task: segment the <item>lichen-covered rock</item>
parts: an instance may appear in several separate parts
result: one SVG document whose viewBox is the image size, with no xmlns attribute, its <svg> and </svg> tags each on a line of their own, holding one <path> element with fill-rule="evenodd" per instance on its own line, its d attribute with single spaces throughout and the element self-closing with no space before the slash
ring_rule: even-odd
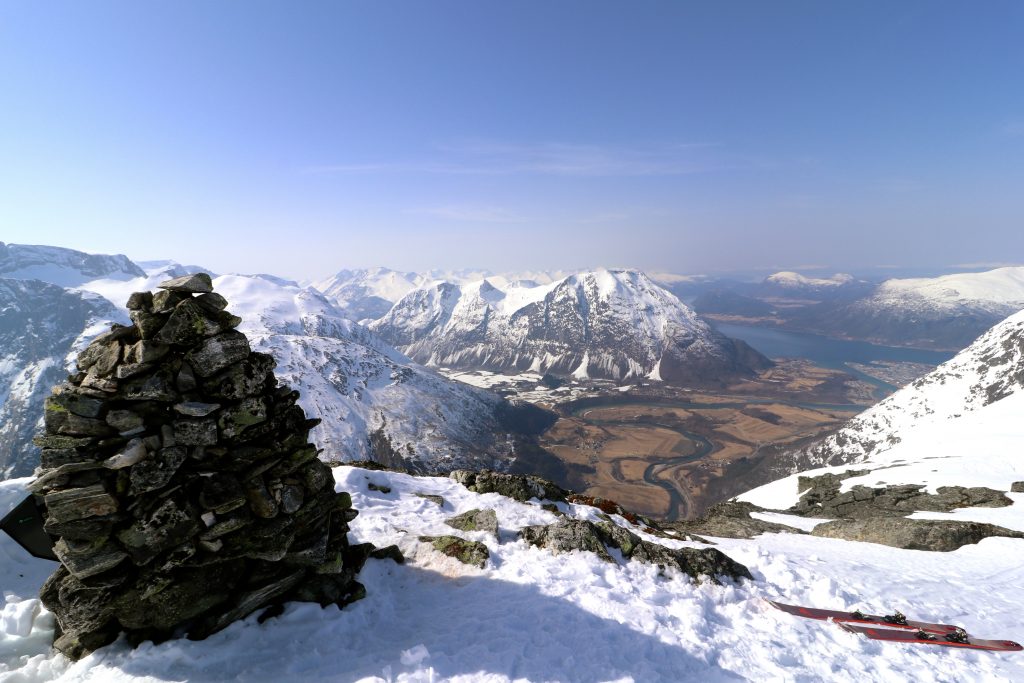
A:
<svg viewBox="0 0 1024 683">
<path fill-rule="evenodd" d="M 967 487 L 953 486 L 939 487 L 935 493 L 928 493 L 921 484 L 893 485 L 877 488 L 858 485 L 847 491 L 841 491 L 841 481 L 852 477 L 867 474 L 867 471 L 848 471 L 841 474 L 827 474 L 816 477 L 798 477 L 798 490 L 804 492 L 799 501 L 788 512 L 805 516 L 838 519 L 864 519 L 882 517 L 901 517 L 916 511 L 928 511 L 945 512 L 964 507 L 1004 507 L 1013 503 L 1002 491 L 981 487 Z"/>
<path fill-rule="evenodd" d="M 815 536 L 881 544 L 906 549 L 947 552 L 969 544 L 974 544 L 985 538 L 996 536 L 1015 538 L 1024 538 L 1024 533 L 985 523 L 949 520 L 910 519 L 897 517 L 864 519 L 838 520 L 817 525 L 811 533 Z"/>
<path fill-rule="evenodd" d="M 444 520 L 447 525 L 459 530 L 466 531 L 483 531 L 491 534 L 497 537 L 498 531 L 498 524 L 496 512 L 491 509 L 474 509 Z"/>
<path fill-rule="evenodd" d="M 450 473 L 450 478 L 460 483 L 470 490 L 479 493 L 497 493 L 519 501 L 527 501 L 533 498 L 543 500 L 564 501 L 569 492 L 549 481 L 537 476 L 494 472 L 490 470 L 475 471 L 465 470 L 456 470 Z"/>
<path fill-rule="evenodd" d="M 749 569 L 714 548 L 693 548 L 671 549 L 642 539 L 627 529 L 610 522 L 593 523 L 589 521 L 564 518 L 554 524 L 524 527 L 519 536 L 532 545 L 545 548 L 556 554 L 578 551 L 592 551 L 608 563 L 614 560 L 608 548 L 616 549 L 627 559 L 674 568 L 696 580 L 706 577 L 717 584 L 719 577 L 724 576 L 737 581 L 742 578 L 752 579 Z"/>
<path fill-rule="evenodd" d="M 137 292 L 128 299 L 133 326 L 115 326 L 90 344 L 78 357 L 79 371 L 54 390 L 45 407 L 45 433 L 33 440 L 43 450 L 37 476 L 29 488 L 44 499 L 44 530 L 59 537 L 54 549 L 62 564 L 42 588 L 41 599 L 59 623 L 54 647 L 74 659 L 113 641 L 123 631 L 131 644 L 178 636 L 203 637 L 256 610 L 294 598 L 342 606 L 366 594 L 355 576 L 373 549 L 369 544 L 348 545 L 348 523 L 357 516 L 347 493 L 334 493 L 331 469 L 321 462 L 307 435 L 319 420 L 309 419 L 297 404 L 298 392 L 277 385 L 272 356 L 251 352 L 245 335 L 233 329 L 241 320 L 226 311 L 226 300 L 213 292 L 209 276 L 199 274 L 164 282 L 159 293 Z"/>
<path fill-rule="evenodd" d="M 1024 481 L 1018 481 L 1011 484 L 1010 492 L 1019 493 L 1024 493 Z"/>
<path fill-rule="evenodd" d="M 489 555 L 489 551 L 483 543 L 472 541 L 449 535 L 441 536 L 420 536 L 418 540 L 431 544 L 434 549 L 465 564 L 485 568 Z"/>
<path fill-rule="evenodd" d="M 726 538 L 742 538 L 749 539 L 763 533 L 787 533 L 802 534 L 806 532 L 794 527 L 778 523 L 766 521 L 752 517 L 750 513 L 763 511 L 764 509 L 750 503 L 730 500 L 716 504 L 710 508 L 698 519 L 669 522 L 663 522 L 661 526 L 689 536 L 697 540 L 704 540 L 694 535 L 701 534 Z"/>
</svg>

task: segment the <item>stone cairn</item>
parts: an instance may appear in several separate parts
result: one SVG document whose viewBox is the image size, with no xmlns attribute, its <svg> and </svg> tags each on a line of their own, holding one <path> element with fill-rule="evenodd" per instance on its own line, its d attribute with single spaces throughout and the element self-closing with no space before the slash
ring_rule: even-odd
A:
<svg viewBox="0 0 1024 683">
<path fill-rule="evenodd" d="M 296 402 L 300 394 L 276 382 L 272 356 L 250 351 L 246 336 L 234 329 L 242 320 L 224 310 L 228 301 L 214 292 L 209 275 L 199 273 L 162 282 L 158 292 L 133 293 L 127 304 L 133 326 L 115 325 L 78 355 L 78 372 L 54 389 L 45 406 L 45 433 L 34 441 L 41 449 L 41 466 L 30 488 L 44 504 L 45 530 L 57 539 L 54 549 L 62 564 L 41 588 L 41 600 L 57 617 L 54 647 L 74 660 L 112 641 L 123 631 L 132 643 L 183 636 L 200 639 L 264 607 L 268 617 L 287 599 L 342 605 L 364 597 L 363 587 L 354 579 L 373 546 L 348 546 L 348 524 L 357 514 L 347 493 L 335 493 L 331 472 L 307 437 L 319 419 L 308 419 Z"/>
</svg>

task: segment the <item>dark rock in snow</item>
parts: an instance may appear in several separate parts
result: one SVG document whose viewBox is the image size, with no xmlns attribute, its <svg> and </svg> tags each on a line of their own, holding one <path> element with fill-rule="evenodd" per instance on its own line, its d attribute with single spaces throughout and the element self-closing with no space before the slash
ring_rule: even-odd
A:
<svg viewBox="0 0 1024 683">
<path fill-rule="evenodd" d="M 202 273 L 165 282 L 158 294 L 136 293 L 128 300 L 134 326 L 117 326 L 95 340 L 77 358 L 81 372 L 55 388 L 45 407 L 46 433 L 33 440 L 43 450 L 36 479 L 29 487 L 44 500 L 44 530 L 59 537 L 54 548 L 62 564 L 41 589 L 41 598 L 58 622 L 56 648 L 74 660 L 113 641 L 124 630 L 131 644 L 180 636 L 203 637 L 254 611 L 295 598 L 342 606 L 366 594 L 354 577 L 373 549 L 371 545 L 349 546 L 347 523 L 356 517 L 348 494 L 334 492 L 331 469 L 316 459 L 318 449 L 308 442 L 309 430 L 319 422 L 308 419 L 296 402 L 298 393 L 276 385 L 273 357 L 250 352 L 247 337 L 231 328 L 240 320 L 225 311 L 226 301 L 212 291 L 210 278 Z"/>
<path fill-rule="evenodd" d="M 482 531 L 498 536 L 498 523 L 496 513 L 493 509 L 474 509 L 444 520 L 447 525 L 459 530 L 466 531 Z"/>
<path fill-rule="evenodd" d="M 418 540 L 431 544 L 436 550 L 465 564 L 485 568 L 490 553 L 485 545 L 475 541 L 470 541 L 455 536 L 445 535 L 443 536 L 421 536 Z"/>
<path fill-rule="evenodd" d="M 998 536 L 1013 538 L 1024 538 L 1024 533 L 985 523 L 945 520 L 896 518 L 849 519 L 834 521 L 817 525 L 811 533 L 816 536 L 882 544 L 898 548 L 945 552 L 954 550 L 968 544 L 974 544 L 987 537 Z"/>
</svg>

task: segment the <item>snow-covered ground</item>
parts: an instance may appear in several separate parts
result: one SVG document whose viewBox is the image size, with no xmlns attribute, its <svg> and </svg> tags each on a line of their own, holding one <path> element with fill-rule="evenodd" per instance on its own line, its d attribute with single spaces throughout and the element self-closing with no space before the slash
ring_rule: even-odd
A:
<svg viewBox="0 0 1024 683">
<path fill-rule="evenodd" d="M 767 534 L 753 540 L 714 539 L 720 549 L 751 569 L 755 582 L 697 585 L 644 563 L 605 564 L 590 552 L 556 556 L 516 539 L 515 531 L 525 525 L 554 522 L 555 516 L 533 503 L 518 503 L 495 494 L 475 495 L 453 481 L 341 467 L 334 470 L 339 490 L 351 491 L 360 515 L 352 525 L 351 540 L 400 545 L 409 560 L 404 566 L 370 559 L 359 578 L 367 585 L 367 598 L 342 610 L 290 603 L 282 616 L 258 624 L 255 615 L 201 642 L 181 640 L 131 649 L 121 640 L 73 664 L 48 650 L 54 621 L 33 597 L 54 564 L 30 558 L 7 538 L 0 539 L 4 600 L 0 621 L 0 681 L 266 681 L 299 680 L 362 681 L 907 681 L 1024 681 L 1024 655 L 872 642 L 827 623 L 802 620 L 772 609 L 761 598 L 840 609 L 890 612 L 895 609 L 917 618 L 961 624 L 978 637 L 1024 640 L 1019 614 L 1024 606 L 1024 541 L 994 537 L 950 553 L 931 553 L 791 534 Z M 457 512 L 488 507 L 498 511 L 500 539 L 481 532 L 455 532 L 486 543 L 492 556 L 484 570 L 464 566 L 416 540 L 419 535 L 453 533 L 442 521 Z M 0 505 L 9 508 L 20 498 L 26 479 L 0 483 Z M 596 509 L 559 504 L 572 514 L 594 519 Z M 443 495 L 443 509 L 415 493 Z M 646 537 L 652 541 L 678 546 L 697 544 Z M 390 494 L 369 489 L 369 483 L 391 487 Z"/>
</svg>

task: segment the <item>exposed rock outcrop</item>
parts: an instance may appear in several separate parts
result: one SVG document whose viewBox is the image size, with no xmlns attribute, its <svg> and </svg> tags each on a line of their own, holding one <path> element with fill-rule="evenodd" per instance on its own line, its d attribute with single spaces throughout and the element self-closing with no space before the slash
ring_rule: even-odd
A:
<svg viewBox="0 0 1024 683">
<path fill-rule="evenodd" d="M 453 528 L 464 531 L 483 531 L 496 536 L 498 535 L 498 523 L 496 512 L 491 509 L 474 509 L 447 519 L 445 523 Z"/>
<path fill-rule="evenodd" d="M 357 514 L 347 493 L 335 493 L 333 475 L 307 437 L 315 424 L 296 403 L 299 393 L 276 383 L 273 357 L 250 351 L 247 337 L 234 329 L 241 320 L 227 312 L 224 298 L 213 292 L 209 275 L 196 274 L 165 281 L 157 293 L 138 292 L 127 301 L 133 326 L 116 326 L 96 339 L 78 357 L 78 370 L 46 400 L 45 434 L 35 439 L 43 454 L 32 488 L 44 504 L 45 531 L 60 538 L 54 548 L 62 564 L 41 589 L 42 602 L 57 616 L 56 647 L 74 660 L 127 632 L 130 641 L 160 640 L 180 634 L 200 639 L 261 608 L 294 599 L 342 606 L 365 594 L 355 577 L 373 546 L 349 546 L 347 525 Z"/>
<path fill-rule="evenodd" d="M 554 524 L 524 527 L 520 532 L 519 536 L 532 545 L 548 549 L 557 554 L 579 550 L 593 552 L 607 562 L 613 561 L 609 548 L 618 549 L 624 558 L 666 567 L 672 567 L 696 580 L 706 577 L 718 584 L 718 577 L 724 576 L 737 581 L 741 578 L 752 579 L 749 569 L 714 548 L 688 548 L 672 549 L 644 540 L 626 529 L 610 522 L 594 522 L 567 518 L 563 518 Z"/>
<path fill-rule="evenodd" d="M 662 527 L 690 535 L 701 534 L 726 538 L 738 538 L 749 539 L 762 533 L 806 533 L 801 530 L 793 527 L 752 517 L 750 512 L 765 512 L 765 509 L 747 502 L 733 501 L 725 501 L 710 507 L 699 519 L 660 523 Z"/>
<path fill-rule="evenodd" d="M 1013 504 L 1004 492 L 982 487 L 965 487 L 955 486 L 939 487 L 936 494 L 924 492 L 924 485 L 899 485 L 876 488 L 858 485 L 845 492 L 840 491 L 842 480 L 868 473 L 865 471 L 848 471 L 842 474 L 827 474 L 816 477 L 799 477 L 798 489 L 806 492 L 788 512 L 805 516 L 838 519 L 861 519 L 881 517 L 902 517 L 916 511 L 948 512 L 954 509 L 968 507 L 1003 507 Z"/>
<path fill-rule="evenodd" d="M 839 520 L 817 525 L 811 533 L 816 536 L 882 544 L 899 548 L 945 552 L 954 550 L 968 544 L 974 544 L 987 537 L 998 536 L 1012 538 L 1024 538 L 1024 533 L 985 523 L 950 520 L 938 520 L 878 517 L 867 519 L 853 519 Z"/>
<path fill-rule="evenodd" d="M 455 470 L 450 473 L 450 478 L 462 484 L 469 490 L 478 493 L 496 493 L 523 502 L 536 498 L 541 500 L 564 501 L 570 492 L 542 478 L 530 475 L 507 474 L 485 470 L 477 472 L 466 470 Z"/>
</svg>

